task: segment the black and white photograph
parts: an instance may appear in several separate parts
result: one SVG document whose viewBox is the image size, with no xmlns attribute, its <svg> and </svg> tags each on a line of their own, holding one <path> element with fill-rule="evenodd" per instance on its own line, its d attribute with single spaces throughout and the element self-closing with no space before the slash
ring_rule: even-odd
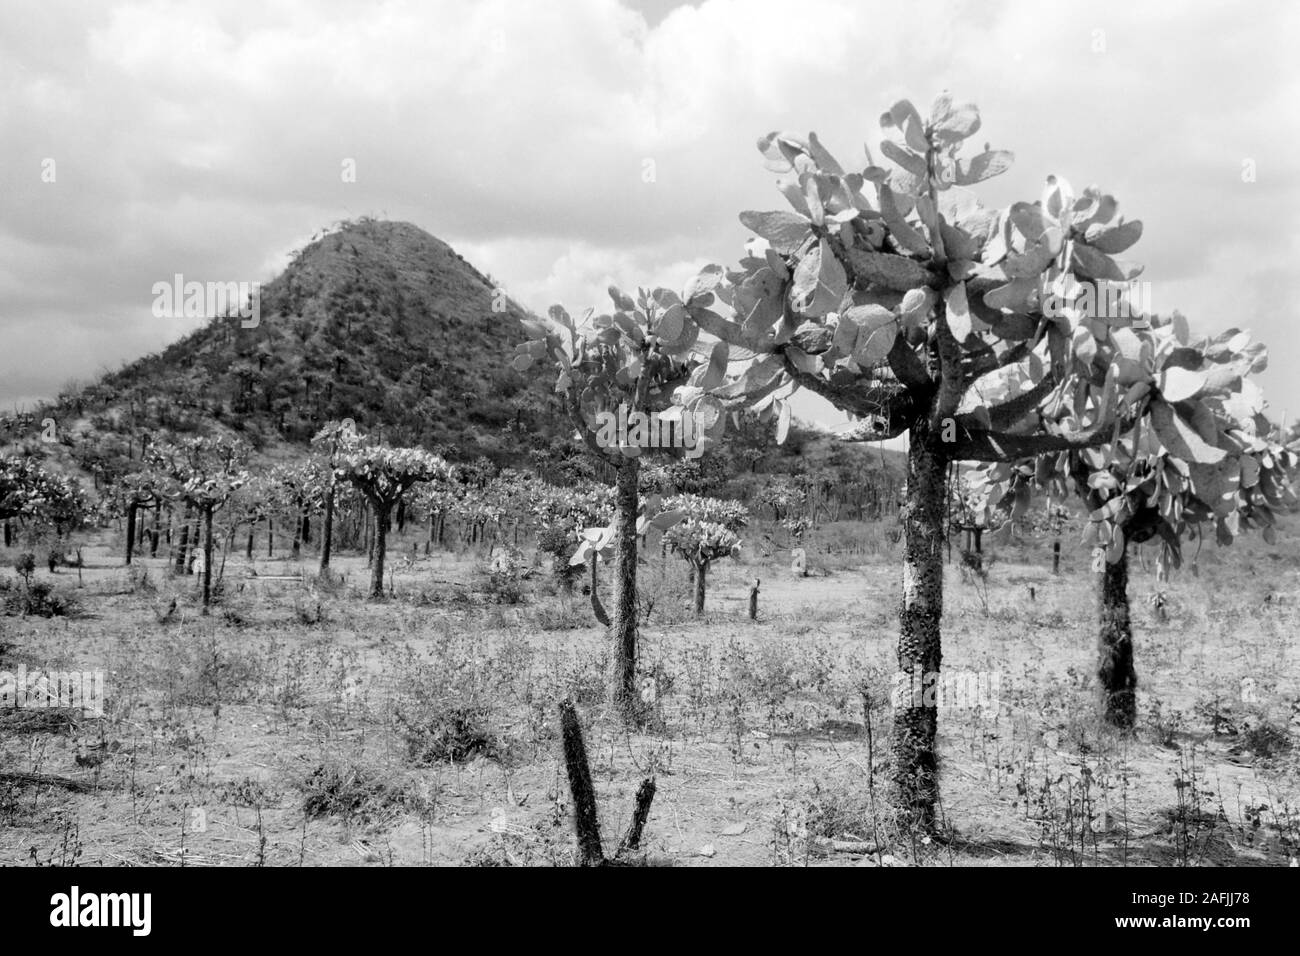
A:
<svg viewBox="0 0 1300 956">
<path fill-rule="evenodd" d="M 408 868 L 456 868 L 485 894 L 489 869 L 775 869 L 757 903 L 830 879 L 795 870 L 873 869 L 841 884 L 872 905 L 936 925 L 962 900 L 993 913 L 1013 890 L 1030 920 L 1051 903 L 1082 940 L 1210 934 L 1220 947 L 1292 926 L 1300 853 L 1300 81 L 1300 7 L 1293 3 L 976 0 L 380 0 L 2 0 L 0 25 L 0 887 L 8 931 L 123 940 L 194 933 L 190 888 L 249 894 L 219 907 L 287 934 L 305 921 L 290 897 L 419 887 Z"/>
</svg>

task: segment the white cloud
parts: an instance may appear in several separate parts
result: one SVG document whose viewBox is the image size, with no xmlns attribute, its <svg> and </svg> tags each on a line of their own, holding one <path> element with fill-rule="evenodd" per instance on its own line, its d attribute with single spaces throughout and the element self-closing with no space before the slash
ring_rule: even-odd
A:
<svg viewBox="0 0 1300 956">
<path fill-rule="evenodd" d="M 908 5 L 829 0 L 711 0 L 672 9 L 670 3 L 573 0 L 562 9 L 515 0 L 392 2 L 377 6 L 281 0 L 229 4 L 137 2 L 90 5 L 33 0 L 10 9 L 0 41 L 0 173 L 7 187 L 0 196 L 0 405 L 163 345 L 182 331 L 149 320 L 149 285 L 178 271 L 206 278 L 262 279 L 311 233 L 341 218 L 373 213 L 413 221 L 446 240 L 530 307 L 604 305 L 606 284 L 679 286 L 701 263 L 736 259 L 744 237 L 737 212 L 782 205 L 753 147 L 758 135 L 775 128 L 814 129 L 847 162 L 878 140 L 877 116 L 900 95 L 924 105 L 944 86 L 982 106 L 985 139 L 1017 152 L 1018 167 L 984 193 L 991 204 L 1036 197 L 1048 172 L 1112 189 L 1148 232 L 1133 254 L 1147 265 L 1157 303 L 1174 298 L 1196 327 L 1249 326 L 1272 344 L 1275 364 L 1295 348 L 1282 278 L 1297 252 L 1290 220 L 1298 210 L 1295 102 L 1300 82 L 1292 57 L 1300 14 L 1283 0 L 1252 8 L 1103 2 L 978 4 L 951 0 Z M 1265 379 L 1277 404 L 1300 407 L 1300 379 Z M 57 160 L 58 181 L 41 183 L 41 160 Z M 1240 181 L 1245 158 L 1257 164 L 1256 182 Z M 342 181 L 343 161 L 356 161 L 357 182 Z M 38 352 L 34 327 L 59 348 Z"/>
</svg>

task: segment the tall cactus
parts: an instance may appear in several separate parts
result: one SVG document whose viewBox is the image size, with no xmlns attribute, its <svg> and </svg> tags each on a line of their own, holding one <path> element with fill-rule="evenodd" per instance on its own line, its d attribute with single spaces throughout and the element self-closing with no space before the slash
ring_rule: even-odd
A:
<svg viewBox="0 0 1300 956">
<path fill-rule="evenodd" d="M 1003 462 L 1104 446 L 1148 418 L 1185 436 L 1197 430 L 1182 408 L 1137 385 L 1150 376 L 1151 359 L 1164 346 L 1142 320 L 1127 313 L 1097 321 L 1077 306 L 1086 296 L 1121 291 L 1142 269 L 1118 257 L 1141 236 L 1142 223 L 1119 218 L 1115 199 L 1092 187 L 1077 195 L 1063 178 L 1050 176 L 1039 200 L 990 210 L 969 189 L 1011 167 L 1012 153 L 989 148 L 963 156 L 963 144 L 981 128 L 979 111 L 943 93 L 925 118 L 909 100 L 898 101 L 880 117 L 888 169 L 867 158 L 865 169 L 846 170 L 813 134 L 770 133 L 758 145 L 793 211 L 743 212 L 740 220 L 758 235 L 737 269 L 708 266 L 694 281 L 682 301 L 689 321 L 717 340 L 710 364 L 720 373 L 678 390 L 679 399 L 716 439 L 733 410 L 748 405 L 788 429 L 791 392 L 805 387 L 861 421 L 849 438 L 875 441 L 907 435 L 906 494 L 900 513 L 904 540 L 898 650 L 900 674 L 916 683 L 940 670 L 943 601 L 942 555 L 950 465 L 960 461 Z M 934 824 L 938 796 L 937 707 L 923 700 L 902 705 L 894 717 L 894 782 L 899 805 L 921 826 Z"/>
</svg>

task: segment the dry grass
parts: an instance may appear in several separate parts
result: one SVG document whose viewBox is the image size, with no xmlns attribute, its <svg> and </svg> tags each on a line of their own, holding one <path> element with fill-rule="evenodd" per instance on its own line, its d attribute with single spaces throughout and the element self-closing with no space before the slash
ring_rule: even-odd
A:
<svg viewBox="0 0 1300 956">
<path fill-rule="evenodd" d="M 88 548 L 83 588 L 65 572 L 52 577 L 85 610 L 76 618 L 0 617 L 0 666 L 107 670 L 108 709 L 103 719 L 0 726 L 0 763 L 28 777 L 0 782 L 0 863 L 227 863 L 255 865 L 571 864 L 569 797 L 557 745 L 556 704 L 571 695 L 580 705 L 607 835 L 622 832 L 637 784 L 652 773 L 660 783 L 645 840 L 652 859 L 680 864 L 869 865 L 997 865 L 1286 864 L 1300 852 L 1300 764 L 1297 759 L 1299 558 L 1290 533 L 1273 549 L 1252 541 L 1200 555 L 1198 577 L 1186 571 L 1158 588 L 1135 558 L 1131 587 L 1143 718 L 1136 737 L 1122 740 L 1098 725 L 1093 710 L 1094 607 L 1083 556 L 1065 549 L 1062 576 L 1050 575 L 1050 542 L 1026 542 L 1000 551 L 984 586 L 949 565 L 943 667 L 999 677 L 998 707 L 941 712 L 943 829 L 932 839 L 899 828 L 885 802 L 899 556 L 887 528 L 846 523 L 814 531 L 805 539 L 812 575 L 795 579 L 783 550 L 714 564 L 704 618 L 694 618 L 684 563 L 650 545 L 643 573 L 643 684 L 647 729 L 629 735 L 603 709 L 604 642 L 580 585 L 566 594 L 542 568 L 515 580 L 493 579 L 481 554 L 435 554 L 394 570 L 392 600 L 367 601 L 364 559 L 336 558 L 336 580 L 259 583 L 236 555 L 228 563 L 219 614 L 198 616 L 193 583 L 148 560 L 128 573 L 105 545 Z M 759 621 L 746 619 L 749 582 L 762 578 Z M 88 783 L 87 793 L 29 780 L 61 777 Z M 260 576 L 297 570 L 289 561 L 256 562 Z"/>
</svg>

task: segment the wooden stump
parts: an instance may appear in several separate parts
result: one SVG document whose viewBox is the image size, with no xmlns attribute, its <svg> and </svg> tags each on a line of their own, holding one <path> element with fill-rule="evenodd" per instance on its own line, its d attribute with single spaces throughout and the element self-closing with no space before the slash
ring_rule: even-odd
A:
<svg viewBox="0 0 1300 956">
<path fill-rule="evenodd" d="M 560 704 L 561 729 L 565 764 L 574 806 L 575 828 L 579 851 L 580 866 L 628 865 L 620 860 L 625 851 L 638 850 L 656 790 L 655 777 L 644 778 L 638 790 L 631 822 L 612 860 L 604 855 L 600 834 L 596 797 L 579 719 L 572 700 L 567 699 Z"/>
<path fill-rule="evenodd" d="M 574 805 L 575 827 L 582 866 L 599 866 L 605 862 L 601 841 L 595 794 L 580 724 L 572 700 L 565 700 L 560 705 L 561 724 L 564 754 L 570 789 Z"/>
</svg>

